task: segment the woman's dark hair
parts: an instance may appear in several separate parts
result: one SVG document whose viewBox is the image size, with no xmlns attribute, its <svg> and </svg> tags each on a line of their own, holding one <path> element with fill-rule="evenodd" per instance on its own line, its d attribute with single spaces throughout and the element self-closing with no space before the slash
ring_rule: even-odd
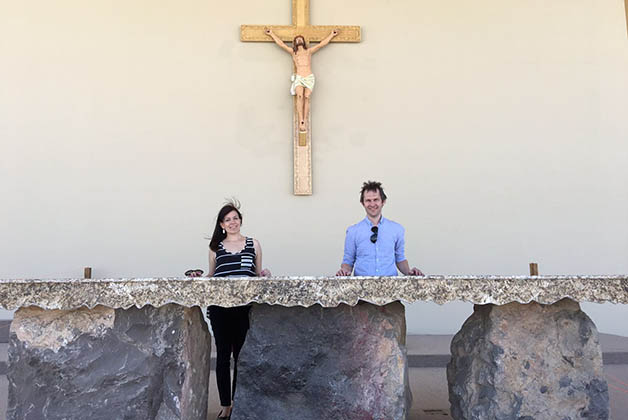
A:
<svg viewBox="0 0 628 420">
<path fill-rule="evenodd" d="M 386 201 L 387 197 L 380 182 L 372 181 L 366 181 L 368 182 L 364 182 L 361 190 L 360 197 L 360 202 L 363 203 L 364 199 L 364 193 L 367 191 L 379 192 L 382 201 Z"/>
<path fill-rule="evenodd" d="M 307 49 L 307 44 L 304 37 L 302 35 L 298 35 L 294 37 L 292 44 L 294 53 L 296 54 L 298 49 L 297 43 L 296 42 L 299 37 L 303 42 L 303 48 L 306 49 Z"/>
<path fill-rule="evenodd" d="M 212 236 L 211 237 L 209 247 L 212 251 L 216 252 L 221 241 L 222 241 L 226 238 L 226 234 L 220 225 L 221 221 L 223 223 L 225 216 L 233 211 L 236 211 L 240 219 L 240 223 L 243 220 L 241 212 L 239 210 L 239 203 L 235 200 L 224 205 L 220 210 L 217 216 L 215 228 Z"/>
</svg>

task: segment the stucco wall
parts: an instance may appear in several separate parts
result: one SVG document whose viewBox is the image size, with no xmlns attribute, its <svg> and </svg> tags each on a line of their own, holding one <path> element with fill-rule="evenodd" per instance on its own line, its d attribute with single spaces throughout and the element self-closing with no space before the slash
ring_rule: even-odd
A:
<svg viewBox="0 0 628 420">
<path fill-rule="evenodd" d="M 526 274 L 528 261 L 538 261 L 542 273 L 614 274 L 628 272 L 628 43 L 623 0 L 440 1 L 312 0 L 311 21 L 315 24 L 357 24 L 363 27 L 362 44 L 333 44 L 315 56 L 314 67 L 318 80 L 313 99 L 314 196 L 292 196 L 290 58 L 273 44 L 245 44 L 238 41 L 239 24 L 290 23 L 289 0 L 84 2 L 79 0 L 16 2 L 0 0 L 0 233 L 0 277 L 74 277 L 91 265 L 96 277 L 178 275 L 188 267 L 206 267 L 207 236 L 224 197 L 236 196 L 243 203 L 244 232 L 261 240 L 265 263 L 275 274 L 326 274 L 335 272 L 341 259 L 345 227 L 364 217 L 357 196 L 362 180 L 382 180 L 389 196 L 384 214 L 406 226 L 408 260 L 426 272 L 442 274 Z M 471 306 L 418 304 L 409 308 L 409 332 L 454 332 L 468 314 Z M 628 313 L 626 307 L 598 306 L 586 307 L 603 332 L 624 333 L 613 320 Z"/>
</svg>

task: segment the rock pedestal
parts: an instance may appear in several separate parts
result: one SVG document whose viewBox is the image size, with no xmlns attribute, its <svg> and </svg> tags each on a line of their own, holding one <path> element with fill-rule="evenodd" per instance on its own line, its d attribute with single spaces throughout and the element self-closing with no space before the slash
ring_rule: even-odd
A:
<svg viewBox="0 0 628 420">
<path fill-rule="evenodd" d="M 580 308 L 578 303 L 567 298 L 551 305 L 510 303 L 505 305 L 476 305 L 474 312 L 454 338 L 451 345 L 452 358 L 447 369 L 452 417 L 456 420 L 574 420 L 585 418 L 589 420 L 605 420 L 609 418 L 609 400 L 608 389 L 602 368 L 602 356 L 595 325 Z"/>
<path fill-rule="evenodd" d="M 93 309 L 65 310 L 44 310 L 34 307 L 26 307 L 18 310 L 11 325 L 9 352 L 9 401 L 7 416 L 8 420 L 48 420 L 59 419 L 120 420 L 124 419 L 161 420 L 206 420 L 209 370 L 210 337 L 199 307 L 188 308 L 170 304 L 157 308 L 146 306 L 140 309 L 112 309 L 100 306 Z"/>
<path fill-rule="evenodd" d="M 254 305 L 250 314 L 251 326 L 239 358 L 237 386 L 232 420 L 283 419 L 315 420 L 328 419 L 405 419 L 410 409 L 411 397 L 408 380 L 405 340 L 405 314 L 403 305 L 398 302 L 382 306 L 360 303 L 354 307 L 342 304 L 335 308 L 324 308 L 317 305 L 309 308 Z"/>
</svg>

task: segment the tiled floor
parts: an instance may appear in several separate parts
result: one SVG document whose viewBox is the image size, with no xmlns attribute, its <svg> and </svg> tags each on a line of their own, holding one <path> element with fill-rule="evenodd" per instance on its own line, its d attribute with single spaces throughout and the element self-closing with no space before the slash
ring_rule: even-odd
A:
<svg viewBox="0 0 628 420">
<path fill-rule="evenodd" d="M 450 420 L 446 374 L 444 368 L 411 368 L 410 373 L 410 383 L 413 395 L 413 403 L 409 420 Z M 611 412 L 611 419 L 618 420 L 628 420 L 628 365 L 612 365 L 605 367 L 609 389 Z M 219 405 L 216 389 L 214 373 L 213 370 L 210 379 L 210 414 L 207 419 L 215 419 L 218 413 Z"/>
</svg>

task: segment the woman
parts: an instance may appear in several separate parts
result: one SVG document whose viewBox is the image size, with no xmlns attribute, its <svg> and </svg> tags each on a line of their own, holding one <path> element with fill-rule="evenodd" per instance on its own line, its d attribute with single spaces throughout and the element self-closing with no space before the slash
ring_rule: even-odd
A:
<svg viewBox="0 0 628 420">
<path fill-rule="evenodd" d="M 240 232 L 242 221 L 242 215 L 239 210 L 239 202 L 230 202 L 223 206 L 219 211 L 214 231 L 209 244 L 209 264 L 208 277 L 219 277 L 270 276 L 270 271 L 262 268 L 262 252 L 259 242 L 252 238 L 243 236 Z M 237 366 L 238 356 L 244 342 L 249 325 L 248 315 L 250 307 L 246 306 L 227 308 L 211 305 L 208 309 L 208 314 L 214 335 L 217 355 L 216 362 L 216 376 L 221 408 L 218 419 L 229 419 L 231 414 L 233 397 L 236 388 Z M 234 375 L 232 385 L 230 375 L 230 360 L 232 352 L 234 360 Z"/>
</svg>

